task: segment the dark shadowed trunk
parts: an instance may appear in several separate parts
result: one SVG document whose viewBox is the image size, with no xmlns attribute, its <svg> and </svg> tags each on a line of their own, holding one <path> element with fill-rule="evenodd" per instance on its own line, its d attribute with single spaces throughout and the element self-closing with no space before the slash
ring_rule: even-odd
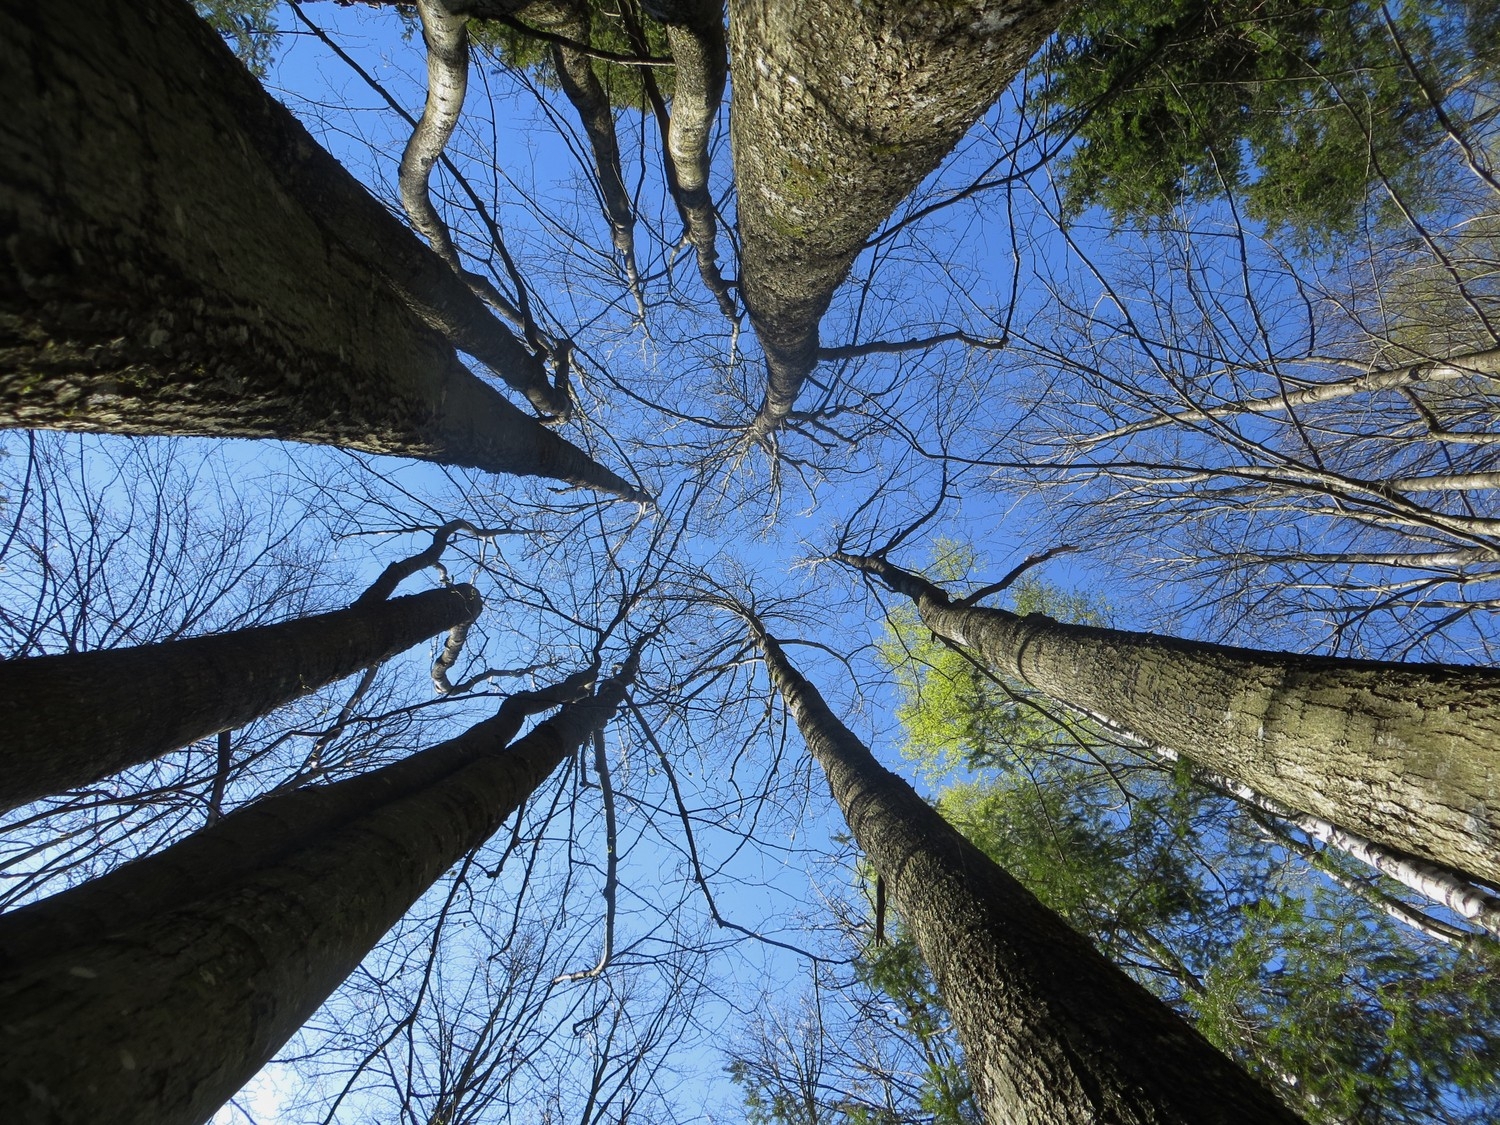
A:
<svg viewBox="0 0 1500 1125">
<path fill-rule="evenodd" d="M 540 692 L 448 743 L 378 771 L 332 786 L 300 790 L 241 809 L 179 845 L 0 919 L 0 1098 L 10 1119 L 32 1125 L 99 1121 L 153 1125 L 190 1125 L 205 1120 L 273 1055 L 408 908 L 451 865 L 483 842 L 564 759 L 610 719 L 635 671 L 634 656 L 621 673 L 511 745 L 522 714 L 562 700 Z"/>
<path fill-rule="evenodd" d="M 749 434 L 762 439 L 781 425 L 817 360 L 818 323 L 869 235 L 934 168 L 993 102 L 1059 21 L 1072 0 L 918 0 L 914 2 L 829 0 L 792 4 L 761 0 L 731 0 L 729 47 L 734 80 L 731 131 L 741 245 L 740 290 L 767 359 L 769 387 Z"/>
<path fill-rule="evenodd" d="M 1117 968 L 948 824 L 901 779 L 879 765 L 866 747 L 833 715 L 819 693 L 791 665 L 779 645 L 751 620 L 772 681 L 780 691 L 858 844 L 886 885 L 888 895 L 911 932 L 955 1021 L 981 1110 L 993 1125 L 1007 1122 L 1133 1125 L 1295 1122 L 1296 1116 L 1161 1002 Z"/>
<path fill-rule="evenodd" d="M 0 17 L 0 226 L 0 424 L 79 430 L 287 438 L 525 475 L 541 475 L 638 499 L 635 488 L 529 417 L 461 366 L 444 332 L 547 405 L 542 369 L 441 260 L 385 212 L 249 76 L 212 31 L 178 0 L 123 5 L 83 0 L 72 4 L 9 8 Z"/>
<path fill-rule="evenodd" d="M 483 605 L 474 586 L 461 585 L 386 601 L 361 602 L 343 610 L 266 626 L 129 648 L 0 661 L 0 811 L 97 780 L 223 730 L 238 727 L 305 694 L 386 659 L 438 633 L 474 621 Z"/>
<path fill-rule="evenodd" d="M 1061 623 L 1049 617 L 953 603 L 940 588 L 879 558 L 840 555 L 839 560 L 867 571 L 914 600 L 925 625 L 938 635 L 972 650 L 996 673 L 1016 678 L 1049 696 L 1248 786 L 1261 795 L 1389 846 L 1493 883 L 1500 882 L 1500 671 L 1483 667 L 1367 661 L 1250 650 L 1160 636 Z"/>
</svg>

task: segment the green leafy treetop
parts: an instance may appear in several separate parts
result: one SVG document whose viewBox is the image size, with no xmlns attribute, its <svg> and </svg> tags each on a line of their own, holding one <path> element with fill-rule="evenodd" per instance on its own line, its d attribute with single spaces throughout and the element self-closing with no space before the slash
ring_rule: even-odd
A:
<svg viewBox="0 0 1500 1125">
<path fill-rule="evenodd" d="M 1495 38 L 1500 13 L 1493 4 L 1432 2 L 1303 4 L 1298 0 L 1120 0 L 1079 6 L 1046 55 L 1030 103 L 1062 128 L 1078 122 L 1077 144 L 1063 161 L 1064 209 L 1074 218 L 1089 206 L 1102 206 L 1118 221 L 1162 218 L 1181 203 L 1214 197 L 1228 189 L 1242 194 L 1250 216 L 1315 242 L 1355 228 L 1372 187 L 1385 183 L 1412 209 L 1430 203 L 1431 177 L 1424 177 L 1424 159 L 1447 138 L 1434 101 L 1452 121 L 1470 122 L 1493 106 Z"/>
</svg>

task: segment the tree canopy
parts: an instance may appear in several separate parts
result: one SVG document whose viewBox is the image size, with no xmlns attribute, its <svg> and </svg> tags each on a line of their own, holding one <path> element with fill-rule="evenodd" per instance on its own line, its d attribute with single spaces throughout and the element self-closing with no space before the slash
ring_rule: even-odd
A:
<svg viewBox="0 0 1500 1125">
<path fill-rule="evenodd" d="M 59 784 L 0 823 L 0 996 L 80 998 L 124 978 L 173 993 L 148 1024 L 205 1059 L 225 1041 L 192 1025 L 191 970 L 215 975 L 222 1033 L 263 1045 L 313 1014 L 215 1121 L 538 1121 L 977 1122 L 996 1073 L 975 1073 L 906 920 L 835 806 L 764 642 L 772 638 L 850 737 L 911 780 L 950 825 L 1148 994 L 1309 1122 L 1482 1122 L 1500 1115 L 1500 896 L 1483 839 L 1500 807 L 1489 727 L 1500 573 L 1495 32 L 1493 5 L 1413 0 L 1382 5 L 1029 0 L 787 5 L 748 0 L 424 0 L 410 4 L 196 0 L 78 7 L 0 6 L 0 225 L 0 516 L 0 652 L 7 668 L 102 667 L 101 649 L 150 662 L 168 644 L 290 624 L 339 649 L 348 620 L 442 602 L 449 615 L 318 676 L 286 645 L 272 693 L 247 661 L 216 667 L 231 730 L 190 699 L 215 667 L 69 690 L 55 713 L 107 721 L 100 700 L 196 712 L 190 733 Z M 1378 686 L 1341 707 L 1378 736 L 1289 771 L 1311 798 L 1288 804 L 1222 764 L 1233 733 L 1210 693 L 1169 683 L 1194 651 L 1256 669 L 1228 687 L 1242 734 L 1260 677 L 1272 683 L 1259 740 L 1274 751 L 1309 723 L 1296 694 L 1305 668 L 1453 686 L 1453 699 Z M 1121 670 L 1110 687 L 1149 728 L 1065 685 L 1052 644 L 1070 622 Z M 125 1041 L 104 1047 L 111 1082 L 148 1084 L 165 1064 Z M 1004 609 L 1014 675 L 953 621 Z M 230 948 L 260 932 L 276 955 L 229 983 Z M 1431 743 L 1386 738 L 1402 708 L 1440 728 Z M 1190 654 L 1152 680 L 1142 652 Z M 1427 796 L 1399 803 L 1387 777 Z"/>
</svg>

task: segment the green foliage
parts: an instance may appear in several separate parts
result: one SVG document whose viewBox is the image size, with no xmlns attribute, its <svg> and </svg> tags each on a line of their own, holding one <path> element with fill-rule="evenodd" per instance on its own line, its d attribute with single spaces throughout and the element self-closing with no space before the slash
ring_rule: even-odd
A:
<svg viewBox="0 0 1500 1125">
<path fill-rule="evenodd" d="M 493 21 L 470 20 L 469 29 L 472 43 L 491 51 L 505 67 L 528 74 L 540 85 L 548 89 L 558 89 L 559 85 L 552 57 L 552 44 L 511 25 Z M 594 58 L 591 65 L 610 103 L 614 108 L 643 110 L 648 105 L 642 79 L 644 68 Z M 617 6 L 595 0 L 588 0 L 589 22 L 589 47 L 603 52 L 634 57 L 637 53 Z M 671 56 L 665 28 L 643 13 L 637 14 L 650 57 L 663 58 Z M 670 67 L 659 66 L 650 68 L 663 97 L 670 98 L 673 90 L 673 72 Z"/>
<path fill-rule="evenodd" d="M 1099 732 L 1053 711 L 1038 710 L 1020 684 L 997 683 L 956 652 L 931 640 L 912 613 L 897 613 L 882 651 L 901 687 L 905 751 L 937 791 L 936 805 L 944 817 L 1133 976 L 1195 1020 L 1212 1041 L 1263 1077 L 1313 1122 L 1484 1122 L 1500 1119 L 1500 995 L 1484 945 L 1460 951 L 1434 944 L 1315 877 L 1286 850 L 1265 844 L 1264 831 L 1230 800 L 1193 784 L 1186 765 L 1169 768 L 1098 738 Z M 947 1017 L 925 978 L 887 968 L 896 953 L 873 952 L 861 979 L 902 1008 L 918 1037 L 943 1029 Z M 1011 590 L 1012 609 L 1091 623 L 1103 622 L 1107 608 L 1029 580 Z M 959 544 L 941 543 L 928 573 L 951 589 L 961 589 L 977 559 Z"/>
<path fill-rule="evenodd" d="M 279 33 L 273 14 L 280 0 L 194 0 L 198 13 L 231 43 L 237 55 L 251 72 L 260 77 L 265 76 L 279 40 Z"/>
<path fill-rule="evenodd" d="M 1239 1055 L 1271 1084 L 1292 1075 L 1317 1121 L 1426 1120 L 1495 1120 L 1500 1113 L 1500 1046 L 1494 1031 L 1500 1024 L 1500 992 L 1493 982 L 1494 959 L 1477 947 L 1458 954 L 1392 940 L 1387 928 L 1354 903 L 1315 885 L 1308 896 L 1271 895 L 1243 911 L 1239 938 L 1207 974 L 1204 991 L 1189 998 L 1200 1029 L 1218 1045 Z"/>
<path fill-rule="evenodd" d="M 1078 6 L 1047 56 L 1031 105 L 1063 124 L 1084 114 L 1077 145 L 1063 163 L 1064 206 L 1072 217 L 1097 204 L 1118 220 L 1161 218 L 1182 202 L 1216 196 L 1228 188 L 1243 194 L 1250 216 L 1315 241 L 1356 227 L 1372 187 L 1385 181 L 1414 209 L 1430 203 L 1434 186 L 1423 161 L 1446 137 L 1427 95 L 1438 96 L 1449 116 L 1470 120 L 1484 102 L 1479 92 L 1493 72 L 1496 13 L 1490 4 L 1458 5 L 1416 0 L 1394 5 L 1347 1 L 1314 7 L 1296 0 L 1117 0 L 1108 4 Z"/>
</svg>

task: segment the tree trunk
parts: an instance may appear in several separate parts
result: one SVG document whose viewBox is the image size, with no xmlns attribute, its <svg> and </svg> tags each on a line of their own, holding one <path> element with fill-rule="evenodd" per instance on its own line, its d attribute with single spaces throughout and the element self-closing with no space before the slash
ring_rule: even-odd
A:
<svg viewBox="0 0 1500 1125">
<path fill-rule="evenodd" d="M 0 424 L 77 430 L 287 438 L 517 474 L 547 476 L 637 499 L 637 490 L 519 410 L 464 368 L 434 324 L 503 372 L 510 361 L 536 369 L 515 376 L 523 386 L 542 371 L 444 264 L 370 198 L 242 68 L 215 34 L 178 0 L 121 5 L 83 0 L 73 4 L 9 7 L 0 17 L 0 96 L 7 108 L 0 137 Z"/>
<path fill-rule="evenodd" d="M 1492 668 L 1355 660 L 1250 650 L 1148 634 L 1064 624 L 1038 613 L 1022 617 L 1004 610 L 954 605 L 941 589 L 878 558 L 839 555 L 838 559 L 875 575 L 915 602 L 924 623 L 936 634 L 975 651 L 992 670 L 1242 783 L 1267 798 L 1391 847 L 1496 885 L 1500 879 L 1500 674 Z"/>
<path fill-rule="evenodd" d="M 594 70 L 592 59 L 582 50 L 555 42 L 550 51 L 561 89 L 578 114 L 592 153 L 595 177 L 615 250 L 621 255 L 629 283 L 638 302 L 641 298 L 634 243 L 634 214 L 628 190 L 625 186 L 612 108 L 607 95 Z M 519 11 L 520 20 L 583 46 L 590 42 L 592 14 L 584 0 L 537 0 Z"/>
<path fill-rule="evenodd" d="M 866 747 L 833 715 L 818 692 L 794 669 L 777 643 L 752 621 L 769 670 L 862 850 L 884 882 L 891 900 L 915 938 L 950 1011 L 964 1048 L 978 1103 L 988 1122 L 1142 1125 L 1295 1122 L 1297 1117 L 1162 1003 L 1123 973 L 947 823 L 901 779 L 879 765 Z"/>
<path fill-rule="evenodd" d="M 245 808 L 168 850 L 0 919 L 0 1098 L 13 1120 L 31 1125 L 100 1121 L 154 1125 L 189 1125 L 205 1120 L 263 1065 L 444 870 L 485 840 L 551 772 L 613 714 L 636 667 L 634 656 L 623 672 L 507 748 L 520 722 L 508 708 L 458 738 L 386 768 L 336 785 L 300 790 Z"/>
<path fill-rule="evenodd" d="M 312 691 L 386 659 L 438 633 L 474 621 L 483 605 L 475 587 L 461 585 L 270 625 L 129 648 L 47 656 L 0 662 L 0 811 L 92 782 L 220 731 L 242 725 Z"/>
<path fill-rule="evenodd" d="M 668 183 L 675 195 L 697 258 L 701 278 L 726 317 L 734 321 L 738 316 L 732 295 L 717 263 L 717 219 L 709 184 L 710 168 L 709 139 L 721 105 L 727 78 L 727 48 L 721 0 L 645 0 L 643 7 L 652 18 L 665 26 L 673 60 L 673 93 L 669 125 L 666 135 Z"/>
<path fill-rule="evenodd" d="M 762 439 L 780 426 L 817 361 L 818 323 L 870 234 L 937 165 L 998 96 L 1053 29 L 1072 0 L 962 0 L 958 3 L 825 0 L 794 5 L 766 0 L 731 0 L 729 45 L 734 86 L 731 131 L 741 245 L 740 289 L 768 362 L 768 393 L 750 429 L 751 438 Z"/>
</svg>

